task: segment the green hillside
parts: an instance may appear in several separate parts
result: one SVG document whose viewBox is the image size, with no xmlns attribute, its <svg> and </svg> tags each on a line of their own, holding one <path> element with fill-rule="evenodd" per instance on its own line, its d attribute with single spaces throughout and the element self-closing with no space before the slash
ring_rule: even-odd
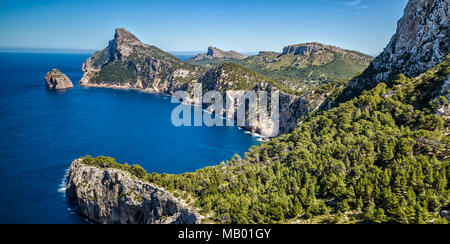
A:
<svg viewBox="0 0 450 244">
<path fill-rule="evenodd" d="M 317 112 L 304 118 L 293 133 L 276 138 L 259 146 L 255 146 L 242 158 L 238 156 L 220 165 L 180 175 L 148 174 L 140 167 L 116 164 L 112 158 L 85 158 L 86 163 L 100 167 L 114 167 L 129 171 L 138 178 L 161 186 L 186 200 L 190 204 L 199 208 L 204 215 L 211 216 L 205 221 L 225 223 L 281 223 L 290 222 L 313 223 L 351 223 L 360 222 L 383 223 L 447 223 L 439 214 L 440 210 L 449 208 L 450 195 L 449 186 L 450 172 L 449 147 L 450 139 L 446 133 L 444 119 L 434 114 L 436 102 L 431 95 L 450 73 L 450 55 L 445 61 L 422 76 L 412 79 L 400 75 L 391 88 L 383 83 L 355 98 L 328 111 Z M 448 102 L 443 97 L 439 103 Z"/>
</svg>

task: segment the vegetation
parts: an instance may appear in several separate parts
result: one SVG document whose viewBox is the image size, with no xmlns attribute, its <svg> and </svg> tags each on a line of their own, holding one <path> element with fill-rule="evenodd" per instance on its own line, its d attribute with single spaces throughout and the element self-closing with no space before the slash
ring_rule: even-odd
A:
<svg viewBox="0 0 450 244">
<path fill-rule="evenodd" d="M 106 65 L 93 77 L 92 82 L 98 82 L 116 84 L 120 84 L 129 82 L 130 83 L 135 82 L 137 78 L 137 73 L 135 69 L 130 65 L 124 62 L 114 62 Z"/>
<path fill-rule="evenodd" d="M 258 84 L 263 83 L 261 82 L 267 83 L 272 85 L 282 92 L 289 94 L 300 96 L 302 93 L 298 91 L 291 89 L 264 76 L 242 66 L 238 64 L 234 63 L 225 63 L 217 67 L 220 69 L 220 72 L 224 72 L 226 75 L 226 79 L 229 80 L 232 86 L 226 88 L 226 90 L 250 90 L 254 88 Z"/>
<path fill-rule="evenodd" d="M 450 176 L 450 140 L 445 131 L 444 119 L 434 114 L 435 104 L 430 100 L 437 85 L 449 75 L 449 57 L 445 61 L 422 76 L 412 80 L 400 75 L 391 88 L 383 83 L 357 97 L 330 110 L 314 113 L 303 118 L 294 132 L 274 139 L 259 146 L 253 146 L 243 159 L 237 154 L 232 160 L 219 165 L 180 175 L 148 174 L 136 166 L 122 166 L 107 158 L 87 159 L 88 164 L 103 167 L 115 167 L 126 170 L 142 180 L 156 184 L 185 198 L 194 199 L 193 205 L 209 216 L 211 222 L 234 223 L 280 223 L 296 221 L 333 223 L 340 222 L 401 223 L 448 223 L 438 215 L 440 210 L 449 208 L 450 196 L 449 182 Z"/>
<path fill-rule="evenodd" d="M 319 55 L 309 56 L 287 54 L 283 55 L 275 52 L 262 52 L 258 55 L 242 60 L 234 59 L 222 59 L 218 58 L 198 60 L 189 59 L 188 62 L 196 65 L 200 65 L 208 68 L 226 63 L 237 63 L 251 70 L 267 77 L 279 84 L 291 89 L 302 90 L 319 87 L 332 81 L 337 80 L 349 79 L 359 72 L 361 72 L 367 67 L 367 63 L 363 61 L 353 59 L 349 57 L 345 57 L 339 54 L 330 52 Z M 347 51 L 364 58 L 364 60 L 370 60 L 371 57 L 363 54 L 351 51 Z"/>
</svg>

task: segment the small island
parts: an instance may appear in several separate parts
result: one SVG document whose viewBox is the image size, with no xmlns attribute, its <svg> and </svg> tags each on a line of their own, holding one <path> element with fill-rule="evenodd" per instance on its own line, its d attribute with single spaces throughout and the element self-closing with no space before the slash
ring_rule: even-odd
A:
<svg viewBox="0 0 450 244">
<path fill-rule="evenodd" d="M 59 70 L 55 68 L 50 71 L 47 74 L 45 78 L 46 82 L 47 88 L 53 90 L 61 90 L 73 88 L 73 85 L 70 79 L 63 73 Z"/>
</svg>

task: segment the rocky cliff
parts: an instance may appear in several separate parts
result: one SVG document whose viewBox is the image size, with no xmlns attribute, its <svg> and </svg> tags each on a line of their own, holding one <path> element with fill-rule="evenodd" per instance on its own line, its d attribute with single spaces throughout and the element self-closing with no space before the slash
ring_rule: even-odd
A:
<svg viewBox="0 0 450 244">
<path fill-rule="evenodd" d="M 55 68 L 54 68 L 46 74 L 45 81 L 46 79 L 46 84 L 47 88 L 54 90 L 59 90 L 68 89 L 73 87 L 73 85 L 70 79 L 63 73 L 59 70 Z"/>
<path fill-rule="evenodd" d="M 194 224 L 199 223 L 202 217 L 189 207 L 182 201 L 163 189 L 141 181 L 127 172 L 111 168 L 106 168 L 102 169 L 94 166 L 89 166 L 83 163 L 83 159 L 78 159 L 73 162 L 70 167 L 67 180 L 66 193 L 69 199 L 75 202 L 79 207 L 80 213 L 96 223 L 109 224 Z"/>
<path fill-rule="evenodd" d="M 450 24 L 449 19 L 450 15 L 449 4 L 449 0 L 410 0 L 405 8 L 403 17 L 399 20 L 396 32 L 389 43 L 381 54 L 377 57 L 363 74 L 350 82 L 348 87 L 337 101 L 341 102 L 357 96 L 364 90 L 370 89 L 380 82 L 384 82 L 388 83 L 392 80 L 399 74 L 404 74 L 409 77 L 414 77 L 419 75 L 429 69 L 442 62 L 450 50 L 449 31 Z"/>
<path fill-rule="evenodd" d="M 308 43 L 294 45 L 290 45 L 283 48 L 282 55 L 297 55 L 311 58 L 313 64 L 318 65 L 322 65 L 330 62 L 335 60 L 335 54 L 341 55 L 343 57 L 347 57 L 354 61 L 365 65 L 369 65 L 373 58 L 367 55 L 362 54 L 355 51 L 346 50 L 338 47 L 324 44 L 316 42 Z"/>
<path fill-rule="evenodd" d="M 122 28 L 116 29 L 114 39 L 110 41 L 108 47 L 101 51 L 97 52 L 84 63 L 82 68 L 84 73 L 83 77 L 79 83 L 83 86 L 105 87 L 129 89 L 136 89 L 151 92 L 162 92 L 170 94 L 177 90 L 187 90 L 204 72 L 202 68 L 182 62 L 173 56 L 153 46 L 143 43 L 135 36 L 128 31 Z"/>
<path fill-rule="evenodd" d="M 237 64 L 231 63 L 227 63 L 217 66 L 211 69 L 203 76 L 198 80 L 202 85 L 204 92 L 209 91 L 220 91 L 224 96 L 224 102 L 226 91 L 233 91 L 233 94 L 241 92 L 251 91 L 258 92 L 264 91 L 268 93 L 269 99 L 271 92 L 278 92 L 279 96 L 279 106 L 280 110 L 279 117 L 279 129 L 278 133 L 274 134 L 274 128 L 275 124 L 269 120 L 258 120 L 255 126 L 246 125 L 242 127 L 249 131 L 260 134 L 266 137 L 271 137 L 291 132 L 297 127 L 297 120 L 301 117 L 309 113 L 318 109 L 320 105 L 326 98 L 330 94 L 325 92 L 318 94 L 314 94 L 314 92 L 310 91 L 302 95 L 297 95 L 293 92 L 263 76 Z M 225 114 L 225 106 L 221 113 L 222 116 L 229 118 L 236 118 L 235 110 L 230 111 L 231 114 Z"/>
<path fill-rule="evenodd" d="M 247 58 L 247 56 L 242 54 L 235 51 L 224 51 L 218 48 L 210 46 L 206 54 L 200 54 L 193 58 L 195 60 L 212 59 L 216 58 L 217 59 L 232 59 L 241 60 Z"/>
</svg>

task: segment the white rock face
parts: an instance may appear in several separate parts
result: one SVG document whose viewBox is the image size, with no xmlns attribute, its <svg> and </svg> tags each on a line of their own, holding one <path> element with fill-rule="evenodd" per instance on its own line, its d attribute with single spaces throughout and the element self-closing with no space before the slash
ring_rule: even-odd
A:
<svg viewBox="0 0 450 244">
<path fill-rule="evenodd" d="M 392 73 L 402 73 L 410 77 L 416 76 L 442 62 L 446 54 L 448 54 L 450 48 L 449 33 L 449 20 L 450 16 L 448 0 L 411 0 L 405 8 L 404 15 L 398 23 L 397 31 L 384 51 L 373 63 L 375 69 L 382 71 L 376 77 L 377 82 L 387 78 Z"/>
<path fill-rule="evenodd" d="M 81 213 L 91 220 L 97 223 L 108 224 L 198 224 L 202 217 L 189 207 L 183 200 L 176 198 L 171 194 L 163 189 L 148 183 L 145 183 L 134 178 L 129 173 L 114 169 L 103 169 L 83 164 L 82 158 L 73 162 L 69 171 L 66 189 L 66 193 L 69 199 L 73 200 L 79 207 Z"/>
<path fill-rule="evenodd" d="M 390 42 L 384 50 L 373 62 L 363 74 L 349 83 L 349 87 L 343 95 L 351 97 L 358 94 L 363 90 L 371 89 L 380 82 L 388 82 L 399 74 L 403 74 L 409 77 L 415 77 L 442 62 L 450 50 L 450 33 L 449 29 L 450 25 L 449 21 L 450 17 L 449 4 L 449 0 L 410 0 L 405 9 L 404 14 L 398 23 L 397 30 Z"/>
</svg>

